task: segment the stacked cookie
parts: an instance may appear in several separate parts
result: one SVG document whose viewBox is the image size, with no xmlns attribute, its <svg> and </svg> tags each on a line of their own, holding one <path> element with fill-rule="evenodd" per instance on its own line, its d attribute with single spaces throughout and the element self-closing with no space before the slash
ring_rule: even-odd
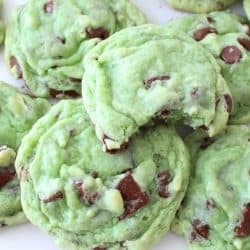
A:
<svg viewBox="0 0 250 250">
<path fill-rule="evenodd" d="M 250 250 L 250 240 L 249 143 L 250 139 L 249 87 L 250 77 L 248 73 L 250 44 L 248 20 L 228 12 L 217 12 L 195 15 L 172 21 L 161 27 L 151 24 L 142 25 L 147 20 L 128 0 L 41 1 L 29 0 L 26 4 L 13 11 L 6 33 L 5 48 L 6 59 L 11 72 L 16 78 L 24 80 L 28 96 L 5 84 L 0 84 L 1 125 L 0 130 L 0 197 L 6 205 L 0 213 L 0 220 L 3 226 L 25 220 L 21 208 L 31 222 L 50 234 L 62 249 L 71 250 L 126 250 L 148 250 L 169 231 L 171 226 L 174 231 L 187 237 L 191 249 Z M 226 7 L 234 1 L 174 1 L 177 7 L 202 12 Z M 191 127 L 194 132 L 183 141 L 175 129 L 175 125 Z M 50 103 L 41 97 L 69 98 L 59 102 L 49 109 Z M 19 184 L 16 173 L 19 179 L 21 188 L 21 205 Z"/>
</svg>

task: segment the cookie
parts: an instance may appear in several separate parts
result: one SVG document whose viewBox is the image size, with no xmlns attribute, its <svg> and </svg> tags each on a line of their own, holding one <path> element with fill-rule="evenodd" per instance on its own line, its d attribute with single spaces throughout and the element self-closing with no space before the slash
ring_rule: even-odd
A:
<svg viewBox="0 0 250 250">
<path fill-rule="evenodd" d="M 107 152 L 113 152 L 124 148 L 132 135 L 142 127 L 152 122 L 165 122 L 174 123 L 182 119 L 186 124 L 194 128 L 202 127 L 208 131 L 209 135 L 213 135 L 225 128 L 231 108 L 231 95 L 226 83 L 220 74 L 220 69 L 212 55 L 205 49 L 184 34 L 171 33 L 164 28 L 152 25 L 145 25 L 139 27 L 129 28 L 114 35 L 94 48 L 86 57 L 84 64 L 86 70 L 83 85 L 83 99 L 85 107 L 95 127 L 98 138 L 103 142 L 104 148 Z"/>
<path fill-rule="evenodd" d="M 207 13 L 213 11 L 226 9 L 228 7 L 233 3 L 237 1 L 235 0 L 166 0 L 171 6 L 177 9 L 195 13 Z"/>
<path fill-rule="evenodd" d="M 5 56 L 11 72 L 17 78 L 23 78 L 27 88 L 34 96 L 45 97 L 51 96 L 52 97 L 61 98 L 66 96 L 75 98 L 81 94 L 81 81 L 84 73 L 82 62 L 87 52 L 103 39 L 105 39 L 117 31 L 126 27 L 145 23 L 145 19 L 142 13 L 128 0 L 76 0 L 78 1 L 59 0 L 30 0 L 25 5 L 19 7 L 13 12 L 9 22 L 6 37 L 6 47 Z"/>
<path fill-rule="evenodd" d="M 243 4 L 244 2 L 244 8 L 246 15 L 247 13 L 248 18 L 250 18 L 250 1 L 248 0 L 244 0 Z"/>
<path fill-rule="evenodd" d="M 138 133 L 123 152 L 113 155 L 107 154 L 102 151 L 102 145 L 96 137 L 94 129 L 80 100 L 64 100 L 56 105 L 42 118 L 36 123 L 30 132 L 23 140 L 17 156 L 16 165 L 21 181 L 22 204 L 27 217 L 35 224 L 51 234 L 63 249 L 71 250 L 94 249 L 147 249 L 162 237 L 169 230 L 169 226 L 180 204 L 185 192 L 189 177 L 189 154 L 183 142 L 173 128 L 160 125 L 150 129 L 144 129 L 143 133 Z"/>
<path fill-rule="evenodd" d="M 194 134 L 189 137 L 187 145 L 191 148 L 196 159 L 192 166 L 193 172 L 186 196 L 173 224 L 173 228 L 177 233 L 184 234 L 188 240 L 190 249 L 196 250 L 200 249 L 217 250 L 245 250 L 250 249 L 250 200 L 249 179 L 250 141 L 250 130 L 249 126 L 242 125 L 234 126 L 230 126 L 221 134 L 209 142 L 206 136 Z"/>
<path fill-rule="evenodd" d="M 248 74 L 248 67 L 250 67 L 250 48 L 249 27 L 246 20 L 243 18 L 239 17 L 227 12 L 217 12 L 206 15 L 198 15 L 185 18 L 170 22 L 166 25 L 167 29 L 176 30 L 179 32 L 186 32 L 197 41 L 206 47 L 213 54 L 221 68 L 221 72 L 227 83 L 232 93 L 234 105 L 230 117 L 230 124 L 244 124 L 250 122 L 250 84 L 249 86 L 250 78 L 250 74 Z"/>
<path fill-rule="evenodd" d="M 20 200 L 20 193 L 19 182 L 16 175 L 14 165 L 16 153 L 19 145 L 20 145 L 22 137 L 28 132 L 36 120 L 42 116 L 48 109 L 50 105 L 46 100 L 40 99 L 33 99 L 20 93 L 17 89 L 0 81 L 0 125 L 0 205 L 0 227 L 20 223 L 26 221 L 22 211 Z"/>
</svg>

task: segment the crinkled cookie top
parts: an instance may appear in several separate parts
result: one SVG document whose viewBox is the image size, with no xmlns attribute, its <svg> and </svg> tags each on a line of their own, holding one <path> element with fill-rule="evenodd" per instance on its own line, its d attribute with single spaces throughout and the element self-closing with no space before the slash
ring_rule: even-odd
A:
<svg viewBox="0 0 250 250">
<path fill-rule="evenodd" d="M 145 25 L 126 29 L 114 35 L 94 48 L 87 56 L 84 64 L 86 71 L 83 83 L 83 100 L 87 111 L 96 129 L 97 136 L 103 143 L 106 151 L 111 151 L 123 149 L 130 137 L 143 126 L 151 122 L 167 121 L 174 123 L 180 120 L 194 128 L 203 127 L 210 135 L 214 135 L 224 128 L 232 108 L 231 94 L 224 80 L 220 74 L 220 70 L 214 58 L 208 51 L 184 34 L 172 33 L 164 28 L 152 25 Z"/>
<path fill-rule="evenodd" d="M 81 92 L 81 82 L 84 70 L 82 63 L 85 54 L 98 43 L 117 31 L 126 27 L 145 23 L 145 19 L 142 13 L 128 0 L 44 0 L 30 0 L 25 5 L 18 8 L 13 12 L 8 25 L 6 43 L 6 59 L 12 73 L 18 78 L 23 78 L 27 87 L 33 95 L 43 97 L 51 96 L 59 98 L 64 96 L 77 97 Z"/>
<path fill-rule="evenodd" d="M 205 135 L 195 133 L 188 138 L 187 143 L 188 147 L 192 149 L 192 155 L 196 160 L 192 162 L 193 172 L 186 196 L 173 224 L 173 227 L 178 233 L 185 234 L 190 244 L 190 249 L 229 250 L 245 250 L 250 249 L 250 191 L 249 187 L 250 177 L 250 169 L 249 165 L 250 155 L 250 130 L 249 126 L 230 126 L 221 134 L 212 139 L 207 138 Z"/>
<path fill-rule="evenodd" d="M 147 249 L 166 233 L 184 195 L 188 181 L 189 173 L 189 155 L 182 141 L 172 127 L 160 126 L 145 130 L 143 134 L 139 134 L 132 139 L 127 149 L 120 153 L 114 155 L 103 153 L 101 144 L 96 137 L 94 129 L 83 107 L 80 100 L 66 100 L 56 105 L 41 119 L 34 126 L 28 135 L 24 138 L 16 160 L 16 168 L 21 180 L 22 204 L 27 217 L 34 223 L 51 234 L 62 248 L 67 250 L 100 249 Z"/>
</svg>

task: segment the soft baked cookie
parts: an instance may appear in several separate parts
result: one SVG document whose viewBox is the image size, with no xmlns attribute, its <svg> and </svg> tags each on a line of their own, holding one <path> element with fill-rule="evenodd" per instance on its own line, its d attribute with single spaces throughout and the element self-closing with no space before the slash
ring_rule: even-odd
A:
<svg viewBox="0 0 250 250">
<path fill-rule="evenodd" d="M 226 9 L 228 7 L 233 3 L 237 1 L 235 0 L 166 0 L 172 7 L 182 10 L 195 13 L 207 13 L 213 11 Z"/>
<path fill-rule="evenodd" d="M 65 100 L 56 105 L 42 118 L 36 123 L 30 132 L 23 140 L 17 156 L 16 165 L 21 181 L 22 205 L 27 216 L 32 222 L 51 234 L 62 248 L 68 250 L 107 249 L 122 249 L 145 250 L 160 239 L 169 230 L 169 226 L 183 198 L 189 178 L 189 154 L 183 142 L 172 127 L 158 126 L 151 129 L 147 129 L 133 137 L 127 149 L 120 153 L 113 155 L 107 154 L 102 151 L 102 145 L 96 137 L 94 129 L 80 100 Z"/>
<path fill-rule="evenodd" d="M 94 48 L 87 56 L 84 63 L 86 71 L 83 83 L 83 100 L 87 111 L 96 129 L 97 136 L 103 142 L 105 151 L 112 152 L 125 148 L 130 137 L 142 127 L 151 122 L 167 121 L 171 124 L 181 120 L 194 128 L 202 127 L 207 130 L 210 137 L 225 128 L 232 106 L 231 95 L 226 83 L 220 74 L 220 70 L 214 58 L 208 51 L 184 34 L 173 33 L 169 32 L 165 28 L 152 25 L 145 25 L 137 27 L 129 28 L 114 35 Z"/>
<path fill-rule="evenodd" d="M 19 182 L 16 176 L 14 165 L 16 152 L 23 136 L 28 132 L 37 119 L 41 117 L 48 109 L 50 105 L 46 100 L 40 99 L 34 99 L 22 94 L 15 88 L 0 81 L 0 156 L 0 227 L 19 223 L 25 220 L 22 210 L 20 200 L 20 193 Z"/>
<path fill-rule="evenodd" d="M 250 193 L 249 184 L 250 136 L 250 130 L 249 126 L 240 125 L 242 126 L 230 126 L 221 134 L 209 141 L 207 137 L 201 134 L 198 135 L 195 133 L 188 138 L 188 147 L 192 149 L 193 155 L 196 159 L 193 163 L 193 172 L 186 196 L 172 226 L 176 232 L 185 235 L 189 242 L 190 249 L 198 250 L 202 249 L 215 250 L 246 250 L 250 249 Z"/>
<path fill-rule="evenodd" d="M 18 8 L 13 12 L 9 22 L 6 37 L 6 59 L 12 74 L 17 78 L 23 78 L 28 89 L 34 96 L 46 97 L 50 96 L 59 98 L 65 96 L 75 97 L 81 95 L 81 82 L 84 70 L 82 64 L 83 59 L 86 53 L 98 43 L 115 32 L 126 27 L 145 23 L 144 17 L 129 0 L 40 0 L 30 0 L 25 5 Z"/>
<path fill-rule="evenodd" d="M 226 12 L 216 12 L 208 15 L 196 15 L 177 20 L 166 24 L 167 29 L 176 30 L 179 32 L 187 32 L 194 40 L 198 41 L 208 49 L 213 54 L 221 68 L 221 72 L 227 83 L 232 93 L 234 105 L 233 111 L 230 116 L 230 124 L 244 124 L 250 122 L 250 75 L 247 70 L 250 66 L 250 48 L 249 27 L 245 19 Z"/>
<path fill-rule="evenodd" d="M 244 0 L 243 4 L 244 2 L 244 9 L 249 19 L 250 17 L 250 1 L 248 0 Z"/>
</svg>

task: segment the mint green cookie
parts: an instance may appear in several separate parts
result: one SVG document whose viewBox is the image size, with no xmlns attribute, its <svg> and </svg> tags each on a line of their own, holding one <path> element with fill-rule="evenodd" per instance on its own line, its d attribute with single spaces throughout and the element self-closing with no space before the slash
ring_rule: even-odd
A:
<svg viewBox="0 0 250 250">
<path fill-rule="evenodd" d="M 0 82 L 0 160 L 0 227 L 20 223 L 26 220 L 22 212 L 20 200 L 20 193 L 19 182 L 16 176 L 14 165 L 16 153 L 23 137 L 30 129 L 37 119 L 41 117 L 48 109 L 50 105 L 46 100 L 40 99 L 34 99 L 22 94 L 15 88 L 9 85 Z"/>
<path fill-rule="evenodd" d="M 228 7 L 233 3 L 237 1 L 235 0 L 166 0 L 171 6 L 177 9 L 195 13 L 207 13 L 213 11 L 226 9 Z"/>
<path fill-rule="evenodd" d="M 59 1 L 53 0 L 30 0 L 24 5 L 19 7 L 13 12 L 9 21 L 6 37 L 6 47 L 5 56 L 11 72 L 17 78 L 23 78 L 29 91 L 35 96 L 46 97 L 50 96 L 58 98 L 66 96 L 75 97 L 81 95 L 81 82 L 84 70 L 82 62 L 87 52 L 103 39 L 105 39 L 117 31 L 126 27 L 145 23 L 145 19 L 142 13 L 128 0 L 63 0 Z"/>
<path fill-rule="evenodd" d="M 177 233 L 185 235 L 189 243 L 190 250 L 246 250 L 250 249 L 250 201 L 249 178 L 250 144 L 250 130 L 249 126 L 240 125 L 242 126 L 230 126 L 221 134 L 212 139 L 200 134 L 195 133 L 188 138 L 187 145 L 191 150 L 194 160 L 192 164 L 193 172 L 186 196 L 173 224 L 173 228 Z"/>
<path fill-rule="evenodd" d="M 97 136 L 103 142 L 105 151 L 113 151 L 123 149 L 130 137 L 142 127 L 152 122 L 166 121 L 172 123 L 182 120 L 188 125 L 194 128 L 204 127 L 211 136 L 224 129 L 231 109 L 231 94 L 224 80 L 220 74 L 220 69 L 212 55 L 205 49 L 184 34 L 171 33 L 165 28 L 152 25 L 145 25 L 140 27 L 129 28 L 118 33 L 98 45 L 88 54 L 84 63 L 86 71 L 83 83 L 83 100 L 87 111 L 96 129 Z"/>
<path fill-rule="evenodd" d="M 227 83 L 232 93 L 234 105 L 231 113 L 230 120 L 230 124 L 244 124 L 250 122 L 250 75 L 247 70 L 250 66 L 250 40 L 248 35 L 249 31 L 249 27 L 246 21 L 242 17 L 238 17 L 228 12 L 216 12 L 208 15 L 197 15 L 170 22 L 166 26 L 167 29 L 174 30 L 180 32 L 186 32 L 197 41 L 198 41 L 203 45 L 213 54 L 221 68 L 221 72 Z"/>
<path fill-rule="evenodd" d="M 21 178 L 22 205 L 26 215 L 33 223 L 49 233 L 54 237 L 58 245 L 67 250 L 100 249 L 123 249 L 146 250 L 166 234 L 185 193 L 189 175 L 189 155 L 182 141 L 173 128 L 163 126 L 147 129 L 133 137 L 127 149 L 115 155 L 106 154 L 102 150 L 102 146 L 96 137 L 94 129 L 83 107 L 80 100 L 66 100 L 57 104 L 41 119 L 34 126 L 30 132 L 23 140 L 16 161 L 16 168 Z"/>
<path fill-rule="evenodd" d="M 250 1 L 248 0 L 244 0 L 243 4 L 244 2 L 244 9 L 249 19 L 250 17 Z"/>
</svg>

